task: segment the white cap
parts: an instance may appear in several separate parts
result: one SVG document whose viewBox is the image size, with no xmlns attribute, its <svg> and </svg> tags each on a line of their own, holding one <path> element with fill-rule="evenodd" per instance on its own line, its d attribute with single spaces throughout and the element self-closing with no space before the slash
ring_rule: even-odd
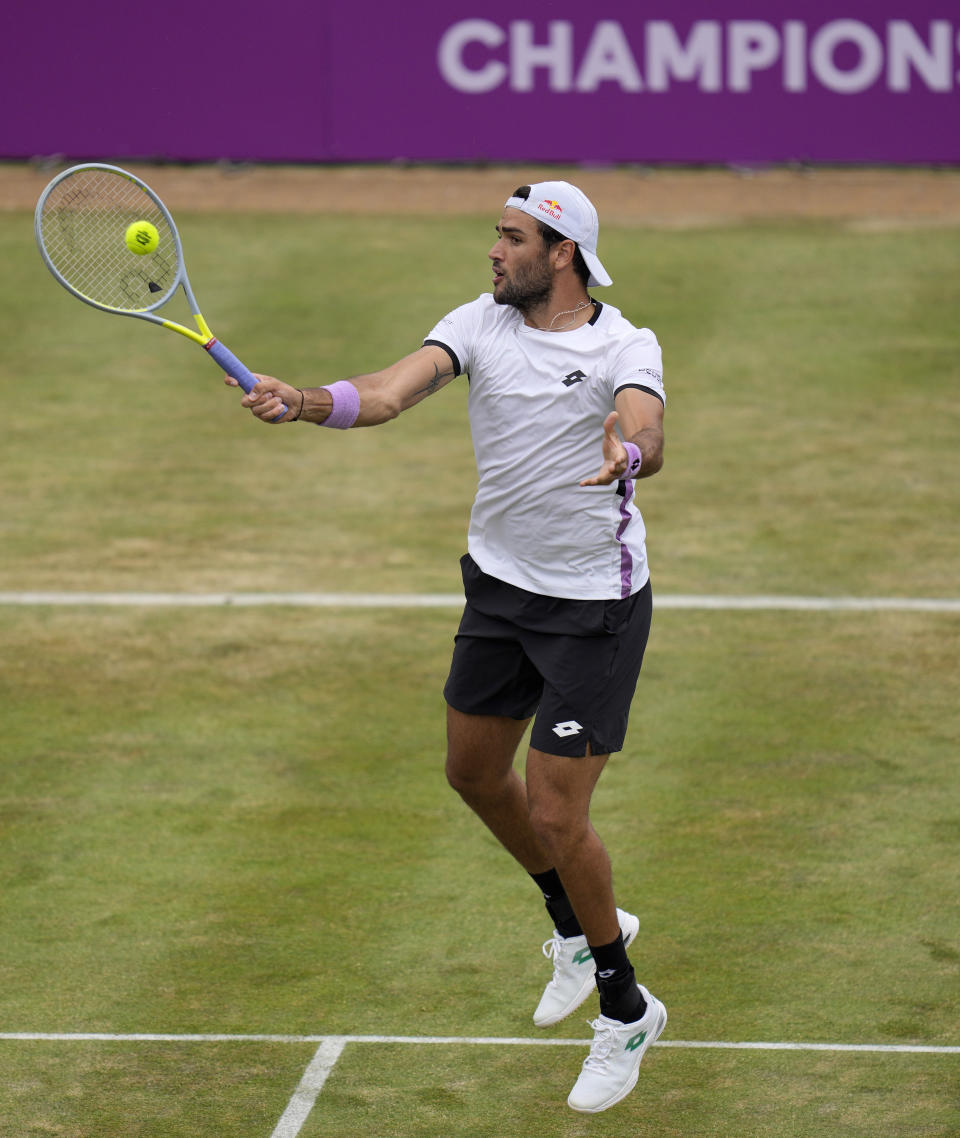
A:
<svg viewBox="0 0 960 1138">
<path fill-rule="evenodd" d="M 519 210 L 544 223 L 576 243 L 590 272 L 588 286 L 609 286 L 613 282 L 597 256 L 599 223 L 596 209 L 583 192 L 571 184 L 563 181 L 547 181 L 531 185 L 529 196 L 525 198 L 511 196 L 505 206 Z"/>
</svg>

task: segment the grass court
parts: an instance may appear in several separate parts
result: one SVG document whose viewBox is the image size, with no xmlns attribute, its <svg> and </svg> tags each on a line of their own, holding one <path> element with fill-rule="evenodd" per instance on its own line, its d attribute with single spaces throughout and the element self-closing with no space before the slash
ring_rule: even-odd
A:
<svg viewBox="0 0 960 1138">
<path fill-rule="evenodd" d="M 601 778 L 593 816 L 612 853 L 620 903 L 642 914 L 648 935 L 632 953 L 640 977 L 667 1005 L 671 1019 L 628 1100 L 599 1117 L 576 1116 L 564 1103 L 585 1052 L 594 1005 L 540 1034 L 529 1019 L 550 969 L 538 950 L 551 931 L 536 890 L 444 784 L 442 691 L 457 609 L 35 605 L 0 604 L 0 840 L 0 1136 L 75 1138 L 321 1138 L 577 1138 L 581 1135 L 776 1138 L 951 1136 L 960 1132 L 958 855 L 960 850 L 958 659 L 960 612 L 658 610 L 626 746 Z M 656 595 L 958 598 L 960 229 L 770 220 L 686 230 L 605 226 L 599 249 L 616 285 L 596 293 L 659 334 L 668 395 L 666 468 L 640 487 Z M 384 428 L 340 433 L 256 424 L 197 347 L 136 321 L 111 319 L 70 299 L 40 264 L 27 211 L 0 212 L 3 421 L 0 592 L 312 592 L 455 595 L 474 480 L 463 379 Z M 413 349 L 444 312 L 488 288 L 487 253 L 497 215 L 434 218 L 207 214 L 171 202 L 197 296 L 213 331 L 253 368 L 309 385 L 376 368 Z M 359 1037 L 338 1051 L 314 1103 L 295 1119 L 296 1091 L 325 1037 Z M 680 1047 L 679 1043 L 867 1045 L 869 1050 Z M 532 1041 L 528 1044 L 395 1042 L 400 1037 Z"/>
</svg>

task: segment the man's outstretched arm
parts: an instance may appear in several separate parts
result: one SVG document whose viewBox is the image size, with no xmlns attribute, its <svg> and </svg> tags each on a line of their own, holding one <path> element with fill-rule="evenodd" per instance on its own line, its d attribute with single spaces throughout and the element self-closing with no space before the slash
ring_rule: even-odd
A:
<svg viewBox="0 0 960 1138">
<path fill-rule="evenodd" d="M 352 377 L 327 386 L 298 388 L 273 377 L 259 375 L 257 384 L 240 402 L 258 418 L 267 423 L 302 421 L 324 424 L 334 414 L 343 424 L 351 426 L 370 426 L 389 421 L 435 392 L 455 378 L 455 370 L 449 354 L 438 345 L 426 345 L 395 363 L 377 372 Z M 228 385 L 237 385 L 230 377 L 225 377 Z M 288 409 L 278 420 L 283 405 Z"/>
</svg>

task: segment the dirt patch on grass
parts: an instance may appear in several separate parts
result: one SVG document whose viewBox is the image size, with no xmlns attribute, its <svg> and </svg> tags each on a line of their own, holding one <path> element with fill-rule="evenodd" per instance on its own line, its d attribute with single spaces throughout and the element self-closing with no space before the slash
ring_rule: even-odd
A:
<svg viewBox="0 0 960 1138">
<path fill-rule="evenodd" d="M 390 214 L 497 214 L 505 199 L 519 183 L 559 176 L 577 182 L 594 201 L 605 223 L 663 226 L 692 226 L 763 219 L 814 218 L 842 220 L 875 226 L 960 224 L 960 170 L 828 168 L 763 170 L 588 169 L 529 167 L 268 167 L 183 166 L 131 164 L 128 168 L 142 176 L 174 210 L 257 211 L 285 213 Z M 32 209 L 43 187 L 59 167 L 21 163 L 0 164 L 0 210 Z"/>
</svg>

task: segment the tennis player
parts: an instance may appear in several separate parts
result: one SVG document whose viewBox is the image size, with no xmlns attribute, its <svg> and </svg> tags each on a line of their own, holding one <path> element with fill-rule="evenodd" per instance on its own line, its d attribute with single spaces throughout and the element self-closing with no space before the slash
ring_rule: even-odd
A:
<svg viewBox="0 0 960 1138">
<path fill-rule="evenodd" d="M 376 425 L 392 419 L 464 374 L 469 380 L 469 414 L 479 478 L 462 569 L 466 601 L 446 686 L 448 737 L 447 778 L 541 889 L 555 930 L 543 948 L 554 969 L 533 1018 L 538 1027 L 559 1023 L 598 989 L 600 1009 L 593 1042 L 567 1103 L 574 1109 L 592 1114 L 618 1103 L 636 1084 L 640 1061 L 666 1025 L 666 1009 L 636 978 L 626 950 L 640 931 L 640 919 L 615 904 L 609 856 L 589 817 L 592 792 L 610 754 L 621 749 L 650 627 L 651 596 L 643 520 L 633 500 L 636 482 L 662 468 L 664 395 L 660 346 L 651 330 L 634 328 L 615 307 L 592 298 L 588 289 L 613 283 L 597 255 L 599 220 L 590 199 L 567 182 L 551 181 L 521 187 L 506 201 L 491 250 L 493 289 L 440 319 L 418 350 L 380 371 L 305 390 L 264 376 L 241 403 L 268 424 L 288 407 L 280 422 L 305 421 L 336 429 Z M 514 757 L 530 719 L 534 719 L 523 779 L 514 769 Z"/>
</svg>

